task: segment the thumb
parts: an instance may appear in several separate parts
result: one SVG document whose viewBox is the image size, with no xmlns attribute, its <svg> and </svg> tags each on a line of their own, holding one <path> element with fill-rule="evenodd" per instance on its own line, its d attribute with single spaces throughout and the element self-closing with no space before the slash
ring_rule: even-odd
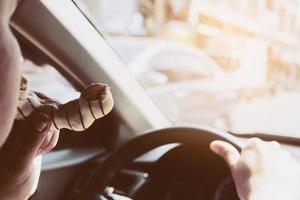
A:
<svg viewBox="0 0 300 200">
<path fill-rule="evenodd" d="M 240 155 L 240 154 L 236 148 L 232 145 L 227 142 L 216 140 L 218 141 L 213 141 L 210 145 L 210 149 L 215 153 L 223 158 L 227 163 L 231 169 L 235 166 L 239 159 Z"/>
<path fill-rule="evenodd" d="M 51 123 L 51 122 L 48 116 L 44 114 L 37 112 L 35 112 L 25 121 L 23 125 L 17 132 L 16 143 L 15 156 L 17 160 L 24 163 L 24 164 L 32 162 L 44 140 L 48 134 Z"/>
</svg>

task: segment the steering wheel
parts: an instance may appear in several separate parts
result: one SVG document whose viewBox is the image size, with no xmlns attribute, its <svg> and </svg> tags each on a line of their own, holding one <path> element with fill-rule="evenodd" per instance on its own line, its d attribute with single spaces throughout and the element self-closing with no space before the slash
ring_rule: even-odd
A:
<svg viewBox="0 0 300 200">
<path fill-rule="evenodd" d="M 99 199 L 99 194 L 103 193 L 103 192 L 118 172 L 139 157 L 144 154 L 158 147 L 168 144 L 177 143 L 188 146 L 191 145 L 199 149 L 200 154 L 202 150 L 208 152 L 210 143 L 215 140 L 221 140 L 226 141 L 234 145 L 239 151 L 243 145 L 242 141 L 226 132 L 212 128 L 203 126 L 191 127 L 184 127 L 171 127 L 147 132 L 138 137 L 135 138 L 116 150 L 102 163 L 97 167 L 94 174 L 89 179 L 82 195 L 79 199 Z M 203 164 L 205 164 L 206 160 L 203 160 Z"/>
</svg>

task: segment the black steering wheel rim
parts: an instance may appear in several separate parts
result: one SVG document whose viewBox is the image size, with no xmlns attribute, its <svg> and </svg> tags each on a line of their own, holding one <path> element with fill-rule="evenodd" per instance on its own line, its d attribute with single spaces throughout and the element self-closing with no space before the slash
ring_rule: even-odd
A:
<svg viewBox="0 0 300 200">
<path fill-rule="evenodd" d="M 100 164 L 97 168 L 95 172 L 89 179 L 83 192 L 83 197 L 80 199 L 87 199 L 101 193 L 116 174 L 124 167 L 135 159 L 151 150 L 163 145 L 175 143 L 188 144 L 192 143 L 196 143 L 200 145 L 205 145 L 208 149 L 210 143 L 215 140 L 221 140 L 226 141 L 232 144 L 239 150 L 243 147 L 243 142 L 234 136 L 226 132 L 220 130 L 205 126 L 175 126 L 173 127 L 166 128 L 155 130 L 151 130 L 146 132 L 140 136 L 135 138 L 119 148 L 115 150 L 105 162 Z"/>
</svg>

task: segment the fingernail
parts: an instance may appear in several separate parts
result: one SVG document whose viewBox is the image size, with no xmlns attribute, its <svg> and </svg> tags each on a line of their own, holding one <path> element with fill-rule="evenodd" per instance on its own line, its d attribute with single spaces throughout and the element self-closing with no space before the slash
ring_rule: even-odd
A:
<svg viewBox="0 0 300 200">
<path fill-rule="evenodd" d="M 48 123 L 42 122 L 44 123 L 40 123 L 36 124 L 35 129 L 39 132 L 44 132 L 46 129 L 48 125 Z"/>
</svg>

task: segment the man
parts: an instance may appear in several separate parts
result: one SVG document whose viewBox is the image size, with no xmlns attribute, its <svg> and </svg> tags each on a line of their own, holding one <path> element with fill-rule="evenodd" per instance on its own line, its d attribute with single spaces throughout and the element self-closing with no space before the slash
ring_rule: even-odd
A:
<svg viewBox="0 0 300 200">
<path fill-rule="evenodd" d="M 16 112 L 18 93 L 21 79 L 19 69 L 22 62 L 22 58 L 18 44 L 9 27 L 9 22 L 10 18 L 17 6 L 17 0 L 0 0 L 0 112 L 0 200 L 23 200 L 27 199 L 33 194 L 36 189 L 40 173 L 41 159 L 41 155 L 51 150 L 56 145 L 58 138 L 58 132 L 49 132 L 51 123 L 48 117 L 39 113 L 35 113 L 26 121 L 12 129 Z"/>
<path fill-rule="evenodd" d="M 52 137 L 55 133 L 49 133 L 50 121 L 47 116 L 35 113 L 28 120 L 23 123 L 19 129 L 12 128 L 16 111 L 16 107 L 20 77 L 19 66 L 22 62 L 20 50 L 18 44 L 8 26 L 10 18 L 17 6 L 17 0 L 0 0 L 0 108 L 0 200 L 22 200 L 27 199 L 35 192 L 40 171 L 40 155 L 52 149 L 55 145 L 57 141 L 58 137 Z M 212 142 L 211 147 L 212 151 L 224 158 L 231 170 L 237 189 L 239 195 L 242 200 L 300 200 L 300 166 L 292 159 L 288 153 L 282 150 L 277 142 L 264 142 L 258 139 L 250 139 L 248 143 L 240 153 L 231 145 L 225 142 L 219 141 Z"/>
</svg>

